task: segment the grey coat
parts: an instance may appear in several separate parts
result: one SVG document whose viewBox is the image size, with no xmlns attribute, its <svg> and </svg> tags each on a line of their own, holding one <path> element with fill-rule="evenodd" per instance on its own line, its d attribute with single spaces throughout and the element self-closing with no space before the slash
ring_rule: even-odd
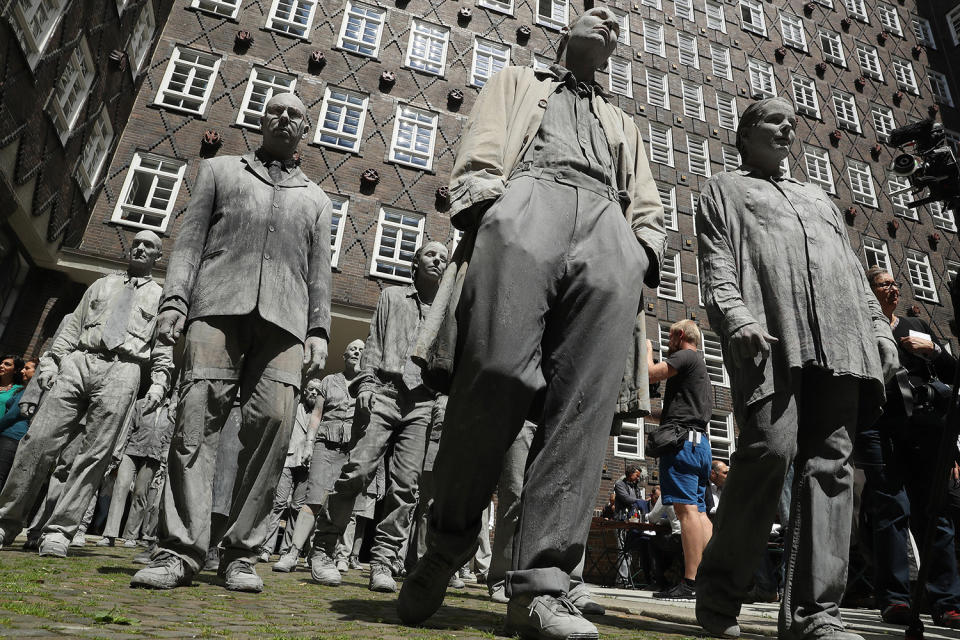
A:
<svg viewBox="0 0 960 640">
<path fill-rule="evenodd" d="M 302 341 L 310 333 L 324 332 L 328 337 L 330 328 L 330 230 L 332 207 L 330 199 L 296 167 L 275 186 L 266 168 L 252 152 L 243 156 L 227 156 L 201 161 L 191 200 L 182 223 L 167 270 L 161 310 L 176 309 L 187 314 L 188 320 L 217 315 L 247 315 L 255 310 L 267 321 L 291 333 Z"/>
</svg>

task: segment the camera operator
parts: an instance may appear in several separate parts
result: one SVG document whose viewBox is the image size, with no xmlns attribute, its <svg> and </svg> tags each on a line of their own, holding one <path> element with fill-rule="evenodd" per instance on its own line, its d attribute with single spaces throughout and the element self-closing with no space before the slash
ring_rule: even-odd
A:
<svg viewBox="0 0 960 640">
<path fill-rule="evenodd" d="M 872 550 L 874 557 L 876 602 L 885 623 L 906 625 L 910 623 L 910 576 L 907 552 L 909 526 L 920 541 L 927 526 L 935 526 L 929 572 L 926 587 L 935 625 L 960 629 L 960 580 L 954 548 L 954 528 L 943 508 L 932 522 L 926 512 L 933 475 L 942 472 L 933 467 L 950 396 L 950 389 L 941 380 L 952 380 L 957 360 L 933 340 L 930 326 L 920 318 L 899 317 L 894 314 L 900 297 L 898 284 L 888 272 L 874 266 L 865 274 L 891 326 L 903 368 L 887 386 L 887 400 L 883 415 L 874 426 L 857 434 L 855 459 L 867 477 L 862 498 L 872 521 Z M 957 479 L 956 464 L 951 475 Z"/>
</svg>

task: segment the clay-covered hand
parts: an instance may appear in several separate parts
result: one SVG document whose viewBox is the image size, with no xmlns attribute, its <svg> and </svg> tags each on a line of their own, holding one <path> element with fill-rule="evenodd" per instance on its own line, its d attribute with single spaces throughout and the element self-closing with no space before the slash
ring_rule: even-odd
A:
<svg viewBox="0 0 960 640">
<path fill-rule="evenodd" d="M 164 389 L 160 386 L 156 384 L 152 384 L 146 393 L 142 407 L 142 414 L 148 414 L 156 410 L 162 401 L 164 394 Z"/>
<path fill-rule="evenodd" d="M 885 384 L 893 378 L 900 366 L 898 350 L 895 343 L 890 340 L 884 338 L 877 341 L 878 349 L 880 357 L 883 375 L 883 380 Z"/>
<path fill-rule="evenodd" d="M 30 402 L 24 402 L 19 404 L 20 413 L 22 417 L 29 419 L 33 417 L 36 412 L 37 408 L 37 404 Z"/>
<path fill-rule="evenodd" d="M 309 466 L 310 461 L 311 461 L 314 449 L 314 443 L 311 441 L 304 441 L 301 448 L 300 457 L 300 466 Z"/>
<path fill-rule="evenodd" d="M 310 336 L 305 340 L 303 363 L 306 367 L 305 378 L 316 377 L 325 366 L 328 350 L 328 344 L 326 338 L 321 336 Z"/>
<path fill-rule="evenodd" d="M 156 329 L 156 338 L 159 344 L 166 345 L 172 345 L 176 343 L 182 333 L 185 323 L 186 315 L 179 311 L 174 309 L 168 309 L 161 312 L 157 318 Z"/>
<path fill-rule="evenodd" d="M 45 365 L 37 375 L 37 382 L 43 390 L 49 390 L 52 386 L 55 379 L 59 372 L 58 367 L 50 365 Z"/>
<path fill-rule="evenodd" d="M 753 322 L 742 327 L 733 334 L 729 341 L 730 349 L 734 358 L 742 361 L 751 360 L 759 353 L 765 358 L 770 354 L 770 345 L 777 343 L 778 339 L 770 335 L 757 323 Z"/>
<path fill-rule="evenodd" d="M 373 409 L 375 402 L 373 391 L 362 391 L 358 393 L 356 404 L 356 410 L 361 413 L 364 417 L 369 417 Z"/>
</svg>

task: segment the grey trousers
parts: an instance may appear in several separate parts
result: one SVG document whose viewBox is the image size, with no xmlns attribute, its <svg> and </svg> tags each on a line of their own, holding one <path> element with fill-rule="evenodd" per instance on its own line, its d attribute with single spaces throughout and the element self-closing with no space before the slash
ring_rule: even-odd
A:
<svg viewBox="0 0 960 640">
<path fill-rule="evenodd" d="M 72 352 L 63 358 L 58 376 L 47 393 L 18 449 L 10 475 L 0 495 L 0 528 L 10 539 L 19 533 L 36 501 L 44 479 L 50 475 L 61 451 L 81 431 L 80 418 L 85 417 L 85 437 L 61 489 L 61 494 L 43 528 L 43 534 L 60 533 L 69 539 L 73 537 L 104 476 L 136 397 L 140 379 L 140 365 L 131 362 L 106 360 L 90 353 Z"/>
<path fill-rule="evenodd" d="M 174 553 L 183 559 L 196 573 L 202 566 L 211 539 L 210 523 L 218 439 L 238 393 L 240 402 L 241 422 L 239 437 L 242 447 L 238 458 L 232 503 L 221 542 L 223 567 L 236 559 L 255 564 L 259 548 L 267 537 L 266 522 L 285 459 L 294 422 L 304 346 L 298 339 L 254 314 L 243 316 L 219 316 L 192 320 L 186 331 L 183 380 L 174 433 L 168 460 L 168 476 L 162 499 L 157 553 Z"/>
<path fill-rule="evenodd" d="M 338 541 L 335 560 L 339 561 L 346 561 L 352 558 L 357 560 L 361 549 L 367 524 L 369 519 L 352 512 L 347 526 Z"/>
<path fill-rule="evenodd" d="M 786 572 L 779 622 L 779 639 L 798 640 L 811 636 L 819 626 L 841 624 L 839 606 L 846 585 L 853 499 L 853 471 L 850 461 L 859 410 L 859 384 L 854 378 L 829 375 L 821 370 L 795 370 L 793 387 L 758 402 L 748 409 L 717 513 L 712 537 L 705 550 L 697 577 L 697 606 L 728 615 L 738 615 L 757 566 L 765 550 L 786 475 L 793 461 L 794 471 L 790 520 L 785 539 L 784 560 Z"/>
<path fill-rule="evenodd" d="M 83 445 L 83 440 L 85 435 L 83 431 L 78 431 L 60 453 L 55 464 L 52 472 L 49 476 L 45 495 L 31 522 L 27 531 L 27 539 L 33 541 L 38 541 L 41 537 L 43 528 L 62 494 L 62 490 L 77 453 Z M 34 481 L 41 485 L 45 479 L 39 473 Z"/>
<path fill-rule="evenodd" d="M 285 554 L 292 545 L 295 522 L 301 509 L 305 505 L 308 483 L 308 468 L 301 466 L 296 467 L 284 467 L 275 492 L 273 506 L 268 517 L 267 527 L 268 535 L 261 550 L 272 554 L 276 546 L 276 540 L 279 530 L 279 523 L 285 512 L 287 516 L 283 539 L 280 550 L 281 555 Z"/>
<path fill-rule="evenodd" d="M 160 506 L 163 490 L 167 476 L 165 463 L 161 462 L 160 467 L 155 475 L 147 494 L 146 502 L 147 506 L 142 525 L 140 535 L 140 539 L 147 542 L 156 542 L 157 538 Z"/>
<path fill-rule="evenodd" d="M 432 394 L 422 393 L 415 395 L 386 384 L 377 391 L 369 422 L 353 449 L 323 509 L 318 514 L 313 547 L 334 558 L 338 539 L 348 524 L 357 498 L 369 485 L 388 449 L 392 446 L 382 519 L 377 526 L 371 562 L 392 565 L 398 559 L 409 534 L 413 512 L 417 502 L 420 478 L 427 446 L 431 412 L 435 399 Z"/>
<path fill-rule="evenodd" d="M 125 454 L 118 468 L 103 537 L 118 538 L 128 495 L 132 486 L 133 494 L 122 537 L 127 540 L 137 540 L 149 506 L 149 494 L 154 478 L 160 467 L 160 462 L 143 456 L 130 456 Z"/>
<path fill-rule="evenodd" d="M 497 486 L 497 504 L 495 520 L 495 534 L 493 542 L 487 583 L 489 588 L 505 581 L 506 573 L 512 565 L 513 551 L 516 529 L 520 518 L 521 500 L 524 472 L 536 429 L 536 424 L 526 420 L 521 430 L 504 457 L 503 466 Z"/>
<path fill-rule="evenodd" d="M 485 214 L 479 225 L 472 261 L 467 271 L 458 308 L 458 363 L 453 376 L 442 437 L 435 465 L 436 489 L 428 536 L 428 548 L 456 567 L 474 555 L 483 512 L 501 474 L 503 459 L 535 405 L 540 416 L 527 470 L 512 568 L 506 579 L 506 594 L 535 593 L 564 594 L 570 587 L 570 575 L 583 556 L 623 370 L 624 354 L 636 321 L 648 259 L 612 194 L 524 175 L 511 177 L 501 198 Z"/>
</svg>

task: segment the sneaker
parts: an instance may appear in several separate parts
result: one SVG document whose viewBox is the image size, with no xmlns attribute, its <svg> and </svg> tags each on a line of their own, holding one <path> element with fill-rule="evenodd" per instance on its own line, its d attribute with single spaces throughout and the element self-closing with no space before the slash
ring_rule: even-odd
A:
<svg viewBox="0 0 960 640">
<path fill-rule="evenodd" d="M 459 589 L 464 589 L 466 585 L 464 579 L 459 575 L 455 573 L 450 579 L 448 583 L 448 588 Z"/>
<path fill-rule="evenodd" d="M 341 574 L 345 573 L 349 571 L 349 565 L 347 560 L 341 559 L 336 562 L 337 569 Z"/>
<path fill-rule="evenodd" d="M 537 640 L 599 640 L 599 634 L 596 627 L 582 616 L 578 609 L 564 596 L 557 597 L 549 595 L 522 594 L 511 597 L 508 607 L 506 625 L 507 633 Z"/>
<path fill-rule="evenodd" d="M 908 626 L 913 621 L 910 612 L 910 608 L 907 604 L 901 603 L 892 603 L 883 609 L 881 613 L 881 617 L 884 622 L 895 625 L 904 626 Z"/>
<path fill-rule="evenodd" d="M 156 549 L 156 545 L 150 545 L 143 551 L 135 555 L 132 561 L 138 564 L 149 565 L 151 561 L 153 553 Z"/>
<path fill-rule="evenodd" d="M 46 534 L 42 537 L 38 552 L 40 556 L 66 558 L 71 542 L 62 534 L 56 532 L 51 534 Z"/>
<path fill-rule="evenodd" d="M 203 571 L 209 571 L 214 572 L 218 571 L 220 562 L 220 551 L 219 547 L 213 547 L 208 549 L 204 564 L 202 568 Z"/>
<path fill-rule="evenodd" d="M 403 623 L 409 625 L 419 624 L 434 614 L 442 604 L 450 580 L 473 554 L 472 548 L 464 557 L 454 558 L 454 562 L 449 562 L 437 552 L 428 550 L 419 561 L 403 583 L 397 602 L 398 615 Z"/>
<path fill-rule="evenodd" d="M 465 567 L 460 570 L 459 575 L 461 579 L 465 582 L 476 582 L 477 578 L 475 574 L 468 568 Z"/>
<path fill-rule="evenodd" d="M 604 607 L 592 599 L 592 594 L 586 584 L 580 582 L 567 593 L 567 597 L 577 608 L 582 615 L 604 615 L 606 611 Z"/>
<path fill-rule="evenodd" d="M 315 549 L 311 555 L 310 561 L 311 577 L 316 583 L 327 586 L 340 586 L 342 579 L 340 573 L 337 569 L 333 560 L 323 550 Z"/>
<path fill-rule="evenodd" d="M 271 555 L 268 551 L 261 551 L 257 557 L 257 561 L 263 563 L 269 562 Z"/>
<path fill-rule="evenodd" d="M 273 564 L 272 571 L 277 572 L 286 572 L 284 573 L 295 571 L 299 563 L 299 549 L 295 547 L 291 547 L 289 551 L 280 557 L 277 562 Z"/>
<path fill-rule="evenodd" d="M 97 542 L 96 546 L 101 547 L 114 547 L 116 543 L 115 538 L 104 536 Z"/>
<path fill-rule="evenodd" d="M 86 539 L 85 532 L 78 531 L 73 538 L 69 543 L 69 546 L 76 547 L 83 547 L 86 543 Z"/>
<path fill-rule="evenodd" d="M 171 553 L 161 553 L 150 561 L 147 567 L 137 572 L 131 580 L 130 586 L 135 588 L 170 589 L 182 586 L 190 586 L 192 579 L 192 570 L 182 558 Z"/>
<path fill-rule="evenodd" d="M 28 551 L 35 551 L 39 549 L 40 541 L 40 537 L 28 537 L 25 542 L 23 546 L 23 550 Z"/>
<path fill-rule="evenodd" d="M 135 539 L 126 539 L 123 544 L 123 547 L 128 548 L 133 548 L 137 547 L 137 540 Z"/>
<path fill-rule="evenodd" d="M 255 593 L 260 593 L 263 589 L 263 582 L 256 572 L 254 565 L 247 561 L 242 559 L 232 560 L 224 569 L 218 570 L 218 576 L 224 579 L 226 589 L 232 591 Z"/>
<path fill-rule="evenodd" d="M 370 564 L 369 591 L 388 593 L 393 593 L 397 591 L 397 586 L 389 566 L 378 562 L 374 562 Z"/>
<path fill-rule="evenodd" d="M 805 636 L 811 640 L 865 640 L 861 635 L 846 631 L 843 627 L 835 624 L 827 624 L 815 628 L 812 633 Z"/>
<path fill-rule="evenodd" d="M 356 556 L 350 556 L 348 563 L 349 569 L 354 570 L 361 569 L 362 566 L 359 560 Z"/>
<path fill-rule="evenodd" d="M 724 638 L 740 638 L 740 629 L 735 616 L 723 614 L 701 606 L 698 601 L 696 608 L 696 618 L 701 627 L 714 636 Z"/>
<path fill-rule="evenodd" d="M 672 601 L 677 601 L 696 600 L 696 593 L 695 588 L 687 584 L 686 580 L 682 580 L 679 584 L 670 589 L 654 593 L 652 598 Z"/>
<path fill-rule="evenodd" d="M 509 600 L 505 594 L 505 587 L 503 582 L 499 582 L 490 586 L 489 591 L 491 601 L 498 603 L 505 604 L 509 602 Z"/>
<path fill-rule="evenodd" d="M 935 619 L 934 623 L 935 625 L 953 629 L 960 629 L 960 611 L 953 609 L 952 610 L 948 610 L 942 613 Z"/>
</svg>

